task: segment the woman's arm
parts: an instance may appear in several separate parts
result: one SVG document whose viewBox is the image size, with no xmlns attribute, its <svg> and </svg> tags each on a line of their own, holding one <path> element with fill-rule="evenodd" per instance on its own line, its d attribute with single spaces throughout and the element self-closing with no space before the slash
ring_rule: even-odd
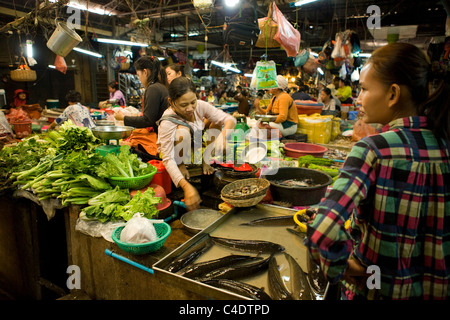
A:
<svg viewBox="0 0 450 320">
<path fill-rule="evenodd" d="M 282 123 L 286 121 L 288 116 L 289 110 L 289 108 L 293 102 L 292 98 L 289 95 L 285 94 L 281 94 L 278 98 L 279 113 L 275 121 L 273 122 L 278 123 Z M 291 106 L 294 107 L 296 106 Z"/>
<path fill-rule="evenodd" d="M 155 84 L 148 87 L 145 92 L 145 98 L 144 100 L 145 106 L 143 106 L 143 115 L 138 117 L 124 116 L 124 124 L 127 126 L 131 126 L 137 128 L 142 128 L 153 127 L 156 132 L 157 127 L 156 122 L 161 118 L 162 114 L 167 108 L 167 98 L 168 94 L 167 90 L 163 85 L 159 86 Z"/>
</svg>

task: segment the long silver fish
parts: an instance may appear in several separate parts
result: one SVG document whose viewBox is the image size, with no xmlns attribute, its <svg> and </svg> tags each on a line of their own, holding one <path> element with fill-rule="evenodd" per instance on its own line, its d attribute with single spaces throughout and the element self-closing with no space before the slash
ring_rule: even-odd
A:
<svg viewBox="0 0 450 320">
<path fill-rule="evenodd" d="M 284 251 L 285 249 L 284 247 L 278 244 L 272 242 L 260 240 L 245 240 L 231 239 L 216 237 L 211 237 L 213 242 L 236 250 L 259 253 L 272 253 Z"/>
<path fill-rule="evenodd" d="M 282 280 L 281 275 L 278 269 L 278 265 L 274 256 L 270 258 L 268 274 L 269 282 L 269 288 L 272 298 L 278 300 L 294 300 L 291 294 L 287 288 Z"/>
<path fill-rule="evenodd" d="M 252 276 L 266 269 L 267 269 L 270 260 L 270 256 L 262 261 L 249 264 L 243 266 L 227 267 L 221 268 L 208 273 L 203 276 L 199 281 L 203 281 L 213 279 L 229 279 L 234 280 Z"/>
<path fill-rule="evenodd" d="M 307 275 L 307 278 L 314 293 L 319 295 L 323 295 L 325 292 L 328 282 L 320 268 L 320 266 L 315 263 L 312 259 L 310 255 L 311 254 L 308 254 L 307 263 L 308 269 L 309 271 Z"/>
<path fill-rule="evenodd" d="M 203 281 L 203 283 L 219 288 L 221 288 L 241 295 L 247 297 L 254 299 L 261 300 L 272 300 L 270 296 L 265 292 L 263 288 L 259 288 L 255 286 L 245 283 L 233 280 L 225 279 L 211 279 Z"/>
<path fill-rule="evenodd" d="M 288 216 L 277 216 L 264 218 L 253 220 L 249 222 L 240 224 L 242 226 L 291 226 L 295 225 L 295 222 L 292 215 Z"/>
<path fill-rule="evenodd" d="M 313 294 L 308 280 L 306 275 L 300 266 L 297 262 L 292 256 L 285 252 L 285 256 L 289 263 L 290 272 L 291 292 L 292 292 L 291 296 L 296 300 L 316 300 Z"/>
<path fill-rule="evenodd" d="M 261 257 L 256 257 L 245 255 L 230 255 L 220 258 L 216 259 L 194 264 L 189 265 L 178 272 L 178 274 L 188 278 L 192 278 L 192 279 L 200 277 L 211 271 L 224 267 L 229 266 L 233 266 L 242 263 L 264 259 Z"/>
</svg>

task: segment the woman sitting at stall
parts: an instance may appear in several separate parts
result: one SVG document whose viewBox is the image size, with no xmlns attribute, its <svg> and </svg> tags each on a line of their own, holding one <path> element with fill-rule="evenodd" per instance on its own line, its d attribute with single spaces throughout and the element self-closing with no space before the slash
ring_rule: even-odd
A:
<svg viewBox="0 0 450 320">
<path fill-rule="evenodd" d="M 10 119 L 18 118 L 22 118 L 24 117 L 32 119 L 38 119 L 41 117 L 42 107 L 38 104 L 28 104 L 27 101 L 29 97 L 29 92 L 25 90 L 21 89 L 17 89 L 14 93 L 14 100 L 10 106 L 5 106 L 7 118 L 12 118 Z"/>
<path fill-rule="evenodd" d="M 117 82 L 115 81 L 111 81 L 108 85 L 108 89 L 110 96 L 109 100 L 99 102 L 99 107 L 102 108 L 109 102 L 113 102 L 121 106 L 125 106 L 126 102 L 124 94 L 119 90 L 119 86 Z"/>
<path fill-rule="evenodd" d="M 328 88 L 324 88 L 320 93 L 319 97 L 318 102 L 324 104 L 321 114 L 324 115 L 332 115 L 336 116 L 340 113 L 337 109 L 335 100 L 332 96 L 331 94 L 331 90 Z"/>
<path fill-rule="evenodd" d="M 230 115 L 204 101 L 198 100 L 194 83 L 189 79 L 185 77 L 180 77 L 173 80 L 169 87 L 169 107 L 164 113 L 159 123 L 158 147 L 162 154 L 163 163 L 176 187 L 180 186 L 184 192 L 185 203 L 189 210 L 193 210 L 197 208 L 201 201 L 200 197 L 197 191 L 188 181 L 189 177 L 189 173 L 186 169 L 185 164 L 193 164 L 192 157 L 189 159 L 187 149 L 194 155 L 195 151 L 202 150 L 202 132 L 205 128 L 204 118 L 223 127 L 221 132 L 216 138 L 214 144 L 214 150 L 221 152 L 226 149 L 227 141 L 227 136 L 235 126 L 236 120 Z M 207 175 L 212 174 L 214 170 L 209 163 L 209 154 L 201 155 L 202 172 Z M 180 155 L 180 149 L 183 153 Z"/>
<path fill-rule="evenodd" d="M 68 107 L 66 107 L 63 113 L 50 124 L 48 130 L 53 130 L 58 126 L 62 124 L 69 119 L 76 125 L 91 128 L 95 127 L 95 124 L 90 114 L 89 109 L 85 106 L 81 105 L 81 95 L 78 91 L 74 90 L 70 90 L 65 97 L 68 103 Z"/>
<path fill-rule="evenodd" d="M 349 80 L 339 79 L 339 87 L 337 90 L 336 95 L 339 100 L 343 103 L 347 104 L 351 104 L 353 102 L 352 95 L 352 89 L 349 84 Z"/>
<path fill-rule="evenodd" d="M 288 86 L 288 81 L 282 76 L 278 74 L 277 79 L 278 87 L 267 91 L 272 94 L 272 98 L 266 110 L 264 110 L 260 107 L 258 107 L 258 114 L 272 114 L 277 115 L 276 121 L 268 123 L 271 128 L 278 129 L 283 137 L 295 134 L 297 132 L 298 116 L 297 108 L 291 96 L 285 91 Z"/>
<path fill-rule="evenodd" d="M 162 67 L 157 57 L 153 56 L 143 56 L 136 61 L 134 65 L 135 69 L 140 81 L 146 89 L 144 95 L 142 103 L 142 116 L 126 116 L 119 110 L 115 115 L 115 120 L 124 121 L 124 126 L 130 126 L 135 128 L 132 133 L 128 141 L 125 142 L 135 149 L 145 153 L 156 159 L 157 158 L 157 145 L 156 147 L 158 129 L 157 122 L 167 108 L 168 104 L 167 102 L 168 92 L 166 85 L 166 71 Z"/>
</svg>

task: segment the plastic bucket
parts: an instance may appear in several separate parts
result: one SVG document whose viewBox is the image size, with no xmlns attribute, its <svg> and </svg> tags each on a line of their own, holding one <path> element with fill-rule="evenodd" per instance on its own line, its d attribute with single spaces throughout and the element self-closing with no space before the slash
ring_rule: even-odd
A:
<svg viewBox="0 0 450 320">
<path fill-rule="evenodd" d="M 56 54 L 60 56 L 64 57 L 71 52 L 73 48 L 81 42 L 82 42 L 82 38 L 72 29 L 69 28 L 65 23 L 61 22 L 57 22 L 57 27 L 51 36 L 47 43 L 47 47 Z"/>
<path fill-rule="evenodd" d="M 59 100 L 55 99 L 57 100 L 52 99 L 48 99 L 47 98 L 46 103 L 47 108 L 59 108 Z"/>
<path fill-rule="evenodd" d="M 31 134 L 32 132 L 32 122 L 30 121 L 24 121 L 22 122 L 16 122 L 10 123 L 13 125 L 15 134 L 19 138 L 25 137 Z"/>
</svg>

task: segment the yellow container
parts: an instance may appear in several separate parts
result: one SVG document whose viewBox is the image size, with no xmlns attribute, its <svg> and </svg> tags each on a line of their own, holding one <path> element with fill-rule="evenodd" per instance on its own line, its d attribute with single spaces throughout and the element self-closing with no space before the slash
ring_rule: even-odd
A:
<svg viewBox="0 0 450 320">
<path fill-rule="evenodd" d="M 340 125 L 340 118 L 333 118 L 332 121 L 332 127 L 331 136 L 330 140 L 332 141 L 335 140 L 338 135 L 341 134 Z"/>
<path fill-rule="evenodd" d="M 326 144 L 330 141 L 332 129 L 332 122 L 330 117 L 326 116 L 321 116 L 318 114 L 314 114 L 309 116 L 299 116 L 299 120 L 297 133 L 302 134 L 307 134 L 307 143 L 317 143 Z"/>
</svg>

